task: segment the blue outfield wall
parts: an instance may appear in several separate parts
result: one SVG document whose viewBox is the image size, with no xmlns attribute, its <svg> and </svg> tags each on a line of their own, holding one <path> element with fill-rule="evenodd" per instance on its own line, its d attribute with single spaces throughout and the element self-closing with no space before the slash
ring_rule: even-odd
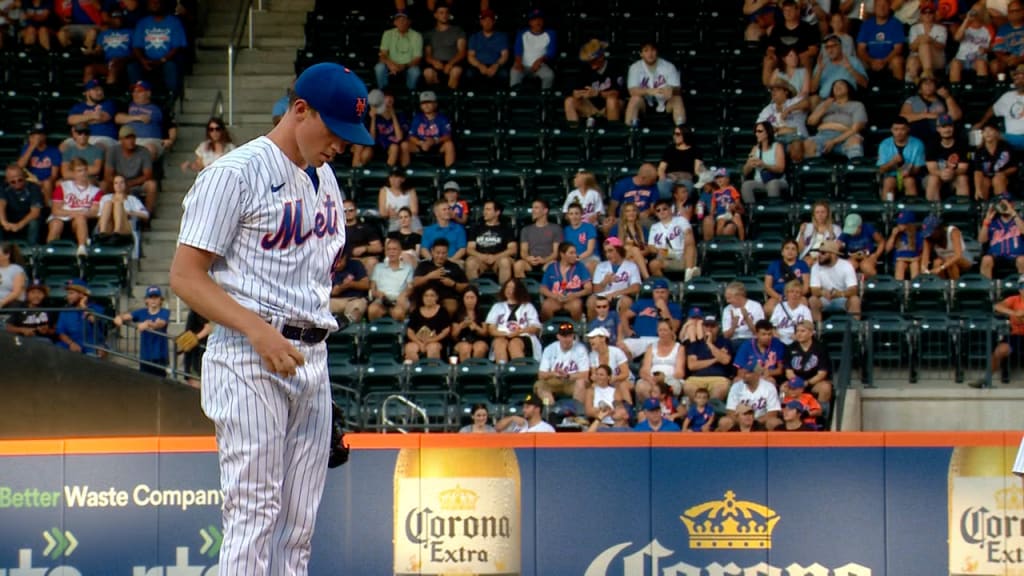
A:
<svg viewBox="0 0 1024 576">
<path fill-rule="evenodd" d="M 1024 492 L 1020 480 L 1008 474 L 1022 435 L 1010 433 L 846 433 L 723 435 L 578 434 L 477 436 L 459 435 L 354 435 L 351 463 L 329 474 L 314 540 L 310 574 L 373 575 L 435 573 L 438 565 L 453 573 L 607 576 L 820 576 L 996 574 L 1024 575 Z M 212 439 L 203 437 L 0 442 L 0 576 L 213 576 L 221 537 L 217 460 Z M 409 457 L 423 474 L 413 473 L 398 513 L 396 466 L 401 450 L 418 450 Z M 478 464 L 494 453 L 513 454 L 519 470 L 494 481 Z M 489 541 L 477 531 L 486 519 L 506 515 L 511 532 Z M 485 458 L 458 458 L 459 450 L 484 448 Z M 518 509 L 510 496 L 517 479 L 520 493 Z M 475 550 L 477 564 L 461 564 Z M 489 498 L 495 485 L 505 492 Z"/>
</svg>

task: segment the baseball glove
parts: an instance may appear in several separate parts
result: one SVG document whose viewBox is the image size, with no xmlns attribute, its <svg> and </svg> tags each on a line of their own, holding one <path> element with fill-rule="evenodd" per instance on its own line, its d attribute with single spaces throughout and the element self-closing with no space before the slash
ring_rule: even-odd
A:
<svg viewBox="0 0 1024 576">
<path fill-rule="evenodd" d="M 187 330 L 179 335 L 176 340 L 177 349 L 181 352 L 188 352 L 195 348 L 199 343 L 197 336 L 193 331 Z"/>
<path fill-rule="evenodd" d="M 328 468 L 336 468 L 342 466 L 348 461 L 350 451 L 344 442 L 344 433 L 345 419 L 343 410 L 337 404 L 332 401 L 332 418 L 330 440 L 330 450 L 328 462 Z"/>
</svg>

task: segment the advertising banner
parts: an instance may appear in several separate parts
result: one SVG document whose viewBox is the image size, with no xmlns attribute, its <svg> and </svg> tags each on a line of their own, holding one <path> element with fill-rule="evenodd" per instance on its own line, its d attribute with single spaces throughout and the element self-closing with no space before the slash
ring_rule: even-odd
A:
<svg viewBox="0 0 1024 576">
<path fill-rule="evenodd" d="M 353 435 L 353 455 L 348 465 L 330 472 L 313 544 L 310 574 L 396 575 L 707 576 L 847 576 L 1024 575 L 1024 493 L 1020 479 L 1009 475 L 1021 433 L 777 433 L 755 434 Z M 108 439 L 0 442 L 0 576 L 213 576 L 222 539 L 217 458 L 212 438 L 112 438 Z"/>
</svg>

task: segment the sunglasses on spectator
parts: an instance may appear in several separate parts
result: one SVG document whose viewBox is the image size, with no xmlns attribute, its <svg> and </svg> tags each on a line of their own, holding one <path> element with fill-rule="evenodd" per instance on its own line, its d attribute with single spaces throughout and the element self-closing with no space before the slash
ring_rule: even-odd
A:
<svg viewBox="0 0 1024 576">
<path fill-rule="evenodd" d="M 207 130 L 210 131 L 222 131 L 222 128 L 218 126 L 209 126 Z"/>
<path fill-rule="evenodd" d="M 759 128 L 754 130 L 755 133 L 763 133 L 766 131 L 762 128 Z"/>
</svg>

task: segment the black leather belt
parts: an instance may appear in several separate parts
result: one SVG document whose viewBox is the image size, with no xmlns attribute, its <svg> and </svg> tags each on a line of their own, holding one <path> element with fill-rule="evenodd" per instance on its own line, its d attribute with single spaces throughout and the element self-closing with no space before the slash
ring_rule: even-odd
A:
<svg viewBox="0 0 1024 576">
<path fill-rule="evenodd" d="M 302 327 L 290 325 L 284 325 L 281 329 L 281 333 L 286 339 L 302 341 L 307 344 L 317 344 L 325 340 L 329 334 L 328 330 L 324 328 L 314 327 Z"/>
</svg>

